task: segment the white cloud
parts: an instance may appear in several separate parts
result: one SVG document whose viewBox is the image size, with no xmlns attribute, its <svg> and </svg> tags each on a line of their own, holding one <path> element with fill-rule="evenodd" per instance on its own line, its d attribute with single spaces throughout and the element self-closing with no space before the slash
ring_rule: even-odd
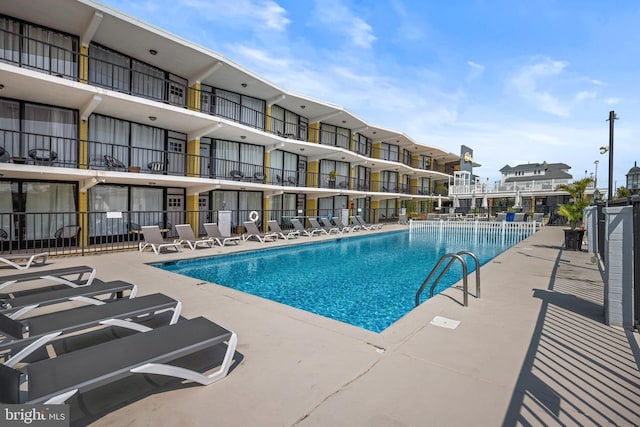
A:
<svg viewBox="0 0 640 427">
<path fill-rule="evenodd" d="M 468 74 L 467 76 L 467 80 L 473 80 L 480 76 L 484 71 L 485 70 L 485 66 L 477 63 L 473 61 L 467 61 L 467 65 L 468 65 L 470 69 Z"/>
<path fill-rule="evenodd" d="M 291 22 L 286 16 L 286 10 L 272 0 L 236 0 L 231 2 L 224 0 L 180 0 L 181 5 L 192 9 L 201 16 L 209 20 L 218 22 L 222 21 L 231 22 L 251 28 L 257 31 L 269 30 L 270 31 L 284 31 L 287 25 Z"/>
<path fill-rule="evenodd" d="M 618 98 L 606 98 L 605 100 L 604 98 L 604 103 L 608 105 L 613 105 L 618 104 L 621 100 Z"/>
<path fill-rule="evenodd" d="M 358 16 L 339 0 L 316 0 L 316 6 L 314 12 L 318 21 L 326 30 L 344 34 L 349 37 L 351 43 L 358 47 L 365 48 L 369 48 L 376 39 L 373 33 L 373 29 L 368 23 Z"/>
</svg>

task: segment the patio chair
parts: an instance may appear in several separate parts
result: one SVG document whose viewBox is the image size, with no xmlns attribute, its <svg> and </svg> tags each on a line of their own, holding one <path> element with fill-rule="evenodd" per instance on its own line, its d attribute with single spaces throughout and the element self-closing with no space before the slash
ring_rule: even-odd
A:
<svg viewBox="0 0 640 427">
<path fill-rule="evenodd" d="M 177 233 L 178 231 L 179 239 L 181 244 L 187 244 L 191 250 L 195 250 L 199 245 L 210 248 L 215 244 L 215 240 L 210 237 L 196 238 L 190 224 L 179 224 L 175 226 Z"/>
<path fill-rule="evenodd" d="M 291 221 L 292 225 L 293 225 L 295 230 L 300 232 L 300 235 L 311 237 L 316 235 L 322 233 L 323 230 L 319 229 L 306 229 L 302 224 L 299 219 L 295 218 L 294 217 Z"/>
<path fill-rule="evenodd" d="M 320 234 L 324 234 L 326 235 L 330 234 L 327 230 L 323 228 L 316 218 L 308 218 L 309 222 L 311 225 L 311 230 L 317 230 Z"/>
<path fill-rule="evenodd" d="M 383 225 L 382 223 L 376 224 L 369 224 L 365 222 L 363 218 L 359 215 L 354 216 L 361 226 L 365 227 L 366 226 L 370 228 L 368 229 L 380 229 L 384 226 Z"/>
<path fill-rule="evenodd" d="M 159 226 L 154 225 L 152 226 L 143 226 L 141 227 L 144 238 L 144 242 L 139 242 L 139 251 L 143 252 L 145 248 L 150 247 L 157 256 L 163 248 L 169 248 L 173 247 L 177 252 L 181 252 L 181 244 L 176 241 L 172 242 L 168 242 L 163 239 Z"/>
<path fill-rule="evenodd" d="M 276 220 L 268 220 L 268 226 L 270 231 L 278 235 L 278 237 L 286 240 L 294 238 L 298 238 L 300 236 L 300 232 L 296 230 L 291 230 L 283 231 L 282 229 Z"/>
<path fill-rule="evenodd" d="M 337 234 L 341 234 L 341 229 L 338 227 L 333 225 L 332 221 L 327 217 L 325 218 L 321 218 L 317 221 L 322 228 L 329 234 L 335 233 Z"/>
<path fill-rule="evenodd" d="M 71 225 L 69 226 L 64 226 L 60 228 L 54 233 L 54 237 L 59 240 L 62 239 L 72 239 L 77 237 L 82 227 L 75 225 Z"/>
<path fill-rule="evenodd" d="M 11 313 L 12 317 L 20 316 L 36 308 L 63 303 L 70 301 L 82 302 L 89 304 L 100 304 L 122 298 L 124 298 L 125 291 L 129 293 L 129 298 L 134 298 L 137 293 L 137 286 L 133 284 L 119 280 L 106 282 L 96 279 L 91 286 L 70 287 L 63 285 L 57 285 L 25 291 L 16 291 L 5 294 L 0 294 L 0 313 Z M 106 297 L 98 298 L 106 295 Z"/>
<path fill-rule="evenodd" d="M 82 266 L 76 266 L 57 269 L 47 270 L 38 269 L 14 275 L 4 276 L 0 278 L 0 289 L 16 283 L 42 279 L 52 281 L 70 287 L 87 286 L 92 284 L 96 274 L 95 268 L 84 265 Z M 76 276 L 74 279 L 67 278 L 70 276 Z M 87 278 L 84 277 L 88 274 Z"/>
<path fill-rule="evenodd" d="M 0 256 L 0 261 L 10 266 L 19 270 L 25 270 L 32 266 L 32 265 L 36 266 L 45 265 L 48 259 L 49 252 L 42 252 L 44 253 L 28 254 L 18 254 L 4 255 Z M 15 262 L 19 260 L 26 260 L 26 263 L 21 263 Z"/>
<path fill-rule="evenodd" d="M 147 327 L 140 329 L 137 320 L 144 320 L 152 316 L 170 310 L 174 311 L 168 324 L 174 324 L 178 321 L 183 304 L 163 294 L 157 293 L 130 299 L 122 299 L 112 302 L 86 306 L 39 315 L 20 320 L 15 316 L 0 315 L 0 331 L 6 338 L 0 342 L 0 352 L 10 351 L 11 355 L 4 363 L 8 366 L 13 366 L 40 348 L 44 347 L 52 340 L 58 336 L 104 325 L 115 325 L 143 332 Z M 114 318 L 120 322 L 113 322 Z M 128 320 L 130 323 L 121 323 Z"/>
<path fill-rule="evenodd" d="M 339 229 L 341 233 L 353 231 L 357 231 L 352 229 L 354 228 L 353 227 L 344 225 L 341 220 L 340 217 L 334 217 L 332 218 L 334 225 Z"/>
<path fill-rule="evenodd" d="M 261 232 L 258 228 L 255 222 L 250 221 L 243 222 L 246 232 L 243 236 L 243 240 L 246 241 L 252 239 L 257 240 L 261 243 L 264 243 L 266 241 L 274 241 L 278 239 L 278 235 L 272 232 L 266 233 Z"/>
<path fill-rule="evenodd" d="M 212 239 L 221 246 L 225 246 L 228 243 L 233 243 L 238 245 L 241 239 L 237 236 L 223 236 L 217 224 L 215 223 L 204 223 L 203 225 L 207 234 L 207 237 Z"/>
<path fill-rule="evenodd" d="M 39 165 L 51 165 L 57 160 L 58 156 L 56 152 L 48 149 L 40 148 L 35 149 L 30 149 L 28 152 L 28 156 L 33 160 L 34 164 Z"/>
<path fill-rule="evenodd" d="M 104 159 L 107 169 L 112 170 L 119 170 L 123 171 L 127 169 L 127 167 L 119 160 L 113 157 L 108 155 L 104 155 Z"/>
<path fill-rule="evenodd" d="M 16 404 L 28 403 L 61 404 L 77 393 L 82 393 L 116 381 L 136 373 L 165 375 L 197 382 L 204 385 L 208 385 L 225 377 L 230 368 L 237 343 L 236 334 L 203 317 L 199 317 L 120 338 L 29 364 L 20 371 L 0 363 L 0 393 L 3 403 Z M 227 349 L 223 360 L 218 370 L 208 375 L 182 367 L 170 365 L 170 362 L 218 345 L 227 341 Z"/>
</svg>

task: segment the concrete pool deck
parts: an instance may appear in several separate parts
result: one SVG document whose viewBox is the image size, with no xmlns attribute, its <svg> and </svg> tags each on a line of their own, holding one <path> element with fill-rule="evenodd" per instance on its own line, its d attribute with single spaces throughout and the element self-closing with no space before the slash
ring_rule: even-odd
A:
<svg viewBox="0 0 640 427">
<path fill-rule="evenodd" d="M 640 383 L 638 334 L 604 325 L 602 276 L 590 253 L 562 251 L 563 228 L 545 226 L 539 232 L 495 258 L 481 269 L 482 292 L 479 300 L 470 295 L 468 307 L 463 307 L 458 285 L 418 307 L 382 333 L 378 334 L 226 288 L 179 276 L 144 264 L 153 262 L 274 246 L 291 242 L 264 243 L 244 242 L 240 245 L 170 254 L 130 252 L 52 259 L 54 267 L 86 264 L 95 266 L 102 280 L 123 279 L 139 285 L 141 294 L 162 292 L 183 302 L 183 316 L 189 318 L 202 315 L 235 331 L 239 339 L 234 366 L 226 378 L 207 387 L 154 377 L 137 376 L 71 400 L 73 424 L 103 426 L 212 426 L 381 426 L 640 425 Z M 443 328 L 430 323 L 437 316 L 461 322 L 456 329 Z M 224 349 L 216 349 L 205 355 L 219 361 Z M 302 243 L 322 239 L 316 237 L 299 239 Z M 475 283 L 471 276 L 470 291 L 475 295 Z M 0 276 L 13 273 L 8 269 L 1 269 Z M 385 230 L 407 228 L 393 225 Z"/>
</svg>

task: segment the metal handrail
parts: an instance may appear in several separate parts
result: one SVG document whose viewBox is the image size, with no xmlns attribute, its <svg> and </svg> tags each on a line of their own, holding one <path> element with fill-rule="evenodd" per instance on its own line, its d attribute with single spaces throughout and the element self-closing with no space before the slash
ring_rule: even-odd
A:
<svg viewBox="0 0 640 427">
<path fill-rule="evenodd" d="M 433 297 L 434 289 L 444 275 L 456 260 L 460 261 L 463 271 L 463 304 L 466 308 L 468 305 L 468 282 L 467 278 L 468 274 L 467 262 L 461 255 L 468 255 L 472 257 L 476 264 L 476 298 L 480 298 L 480 265 L 479 260 L 476 255 L 469 251 L 461 251 L 457 253 L 449 253 L 442 256 L 418 290 L 415 297 L 415 306 L 417 307 L 420 303 L 420 296 L 431 279 L 435 274 L 447 258 L 449 261 L 430 287 L 430 298 Z"/>
</svg>

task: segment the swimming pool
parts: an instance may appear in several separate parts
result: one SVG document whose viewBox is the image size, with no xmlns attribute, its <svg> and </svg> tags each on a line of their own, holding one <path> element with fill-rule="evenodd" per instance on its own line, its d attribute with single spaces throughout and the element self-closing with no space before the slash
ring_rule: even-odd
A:
<svg viewBox="0 0 640 427">
<path fill-rule="evenodd" d="M 230 255 L 151 264 L 165 270 L 225 286 L 275 301 L 376 332 L 382 331 L 414 308 L 415 293 L 442 255 L 468 249 L 477 255 L 482 265 L 517 242 L 512 240 L 507 244 L 479 244 L 458 240 L 434 239 L 427 235 L 411 234 L 407 231 L 400 231 L 357 236 L 308 244 L 245 252 Z M 443 278 L 436 289 L 437 294 L 461 279 L 461 268 L 457 262 Z M 468 260 L 469 272 L 475 269 L 474 263 Z M 428 291 L 424 291 L 422 301 L 428 298 Z"/>
</svg>

